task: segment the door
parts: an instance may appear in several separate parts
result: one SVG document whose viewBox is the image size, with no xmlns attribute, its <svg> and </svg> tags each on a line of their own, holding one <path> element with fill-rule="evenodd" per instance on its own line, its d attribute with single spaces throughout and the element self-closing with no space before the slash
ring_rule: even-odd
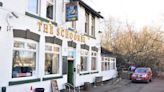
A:
<svg viewBox="0 0 164 92">
<path fill-rule="evenodd" d="M 67 82 L 73 85 L 73 60 L 68 60 L 68 71 Z"/>
</svg>

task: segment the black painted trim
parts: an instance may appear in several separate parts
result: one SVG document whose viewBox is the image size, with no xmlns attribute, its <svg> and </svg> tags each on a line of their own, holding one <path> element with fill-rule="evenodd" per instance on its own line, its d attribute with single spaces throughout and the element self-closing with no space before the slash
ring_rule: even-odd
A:
<svg viewBox="0 0 164 92">
<path fill-rule="evenodd" d="M 80 0 L 76 0 L 74 1 L 79 1 L 79 4 L 84 7 L 87 11 L 91 12 L 93 15 L 98 17 L 99 18 L 103 18 L 103 16 L 102 16 L 96 11 L 86 4 L 84 1 Z"/>
<path fill-rule="evenodd" d="M 83 35 L 91 38 L 95 39 L 97 38 L 90 35 L 86 34 Z"/>
<path fill-rule="evenodd" d="M 55 36 L 53 37 L 46 36 L 45 38 L 45 42 L 48 43 L 54 43 Z"/>
<path fill-rule="evenodd" d="M 80 75 L 89 75 L 91 73 L 87 72 L 89 73 L 80 73 Z"/>
<path fill-rule="evenodd" d="M 25 30 L 17 29 L 13 29 L 13 35 L 14 37 L 18 37 L 22 38 L 29 39 L 39 42 L 40 40 L 40 35 L 36 34 L 37 33 L 30 32 L 30 30 L 29 29 Z"/>
<path fill-rule="evenodd" d="M 25 15 L 35 18 L 48 23 L 50 22 L 54 25 L 57 26 L 57 23 L 49 20 L 36 15 L 32 14 L 28 12 L 25 12 Z"/>
<path fill-rule="evenodd" d="M 27 37 L 26 34 L 26 30 L 17 29 L 13 29 L 13 36 L 15 37 L 26 38 Z"/>
<path fill-rule="evenodd" d="M 9 86 L 16 85 L 29 83 L 38 82 L 40 81 L 40 78 L 36 78 L 36 79 L 23 80 L 17 81 L 11 81 L 9 82 Z"/>
<path fill-rule="evenodd" d="M 100 72 L 97 71 L 96 72 L 92 72 L 89 74 L 95 74 Z"/>
<path fill-rule="evenodd" d="M 76 48 L 76 43 L 72 41 L 68 41 L 68 46 L 71 47 Z"/>
<path fill-rule="evenodd" d="M 94 46 L 95 47 L 90 48 L 93 50 L 91 51 L 95 51 L 98 52 L 98 48 Z"/>
<path fill-rule="evenodd" d="M 89 45 L 83 44 L 81 44 L 81 49 L 84 49 L 89 50 Z"/>
<path fill-rule="evenodd" d="M 46 42 L 56 44 L 62 46 L 62 40 L 58 38 L 54 37 L 56 36 L 52 37 L 46 36 L 45 39 Z"/>
<path fill-rule="evenodd" d="M 62 46 L 62 40 L 58 38 L 55 38 L 54 43 L 59 45 Z"/>
<path fill-rule="evenodd" d="M 56 79 L 63 78 L 63 76 L 58 76 L 56 77 L 44 77 L 42 80 L 44 81 Z"/>
</svg>

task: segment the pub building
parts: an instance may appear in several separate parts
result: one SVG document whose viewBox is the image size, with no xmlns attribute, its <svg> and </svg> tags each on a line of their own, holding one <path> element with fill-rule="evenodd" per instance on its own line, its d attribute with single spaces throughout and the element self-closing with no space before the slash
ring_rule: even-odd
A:
<svg viewBox="0 0 164 92">
<path fill-rule="evenodd" d="M 94 83 L 97 76 L 102 76 L 102 80 L 108 80 L 117 75 L 116 67 L 115 67 L 116 61 L 115 57 L 111 57 L 107 56 L 103 58 L 104 60 L 102 62 L 100 39 L 100 35 L 99 33 L 101 24 L 100 22 L 103 18 L 100 14 L 83 1 L 81 0 L 16 0 L 18 1 L 10 0 L 4 0 L 0 1 L 1 5 L 0 6 L 0 92 L 35 92 L 35 89 L 40 88 L 44 88 L 44 92 L 52 92 L 52 80 L 56 80 L 59 91 L 65 88 L 65 83 L 69 83 L 76 87 L 82 86 L 85 82 Z M 112 65 L 114 68 L 108 68 Z M 112 62 L 109 61 L 112 60 Z"/>
</svg>

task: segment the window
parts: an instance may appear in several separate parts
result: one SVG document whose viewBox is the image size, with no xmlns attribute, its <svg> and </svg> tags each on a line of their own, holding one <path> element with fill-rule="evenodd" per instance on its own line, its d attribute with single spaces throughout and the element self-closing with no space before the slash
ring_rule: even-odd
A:
<svg viewBox="0 0 164 92">
<path fill-rule="evenodd" d="M 91 70 L 96 70 L 97 68 L 97 53 L 96 52 L 92 52 L 91 59 Z"/>
<path fill-rule="evenodd" d="M 114 60 L 113 65 L 113 69 L 116 69 L 116 64 Z"/>
<path fill-rule="evenodd" d="M 81 59 L 80 63 L 81 71 L 87 71 L 88 69 L 88 51 L 86 50 L 82 50 L 81 53 Z"/>
<path fill-rule="evenodd" d="M 106 57 L 102 57 L 101 68 L 102 71 L 106 71 L 110 70 L 111 67 L 110 62 L 110 58 Z"/>
<path fill-rule="evenodd" d="M 13 59 L 12 72 L 12 78 L 27 77 L 33 76 L 36 75 L 36 63 L 37 59 L 36 61 L 37 53 L 38 53 L 37 50 L 37 43 L 33 42 L 18 41 L 14 41 Z"/>
<path fill-rule="evenodd" d="M 54 0 L 47 0 L 46 11 L 46 17 L 53 20 L 54 18 L 54 9 L 55 5 L 53 4 L 55 4 Z"/>
<path fill-rule="evenodd" d="M 96 17 L 92 16 L 92 23 L 91 30 L 91 34 L 94 38 L 95 36 L 95 18 Z"/>
<path fill-rule="evenodd" d="M 38 6 L 39 8 L 38 4 L 39 6 L 39 0 L 28 0 L 28 2 L 26 3 L 28 3 L 27 7 L 27 11 L 34 14 L 38 14 L 39 12 Z"/>
<path fill-rule="evenodd" d="M 105 62 L 102 62 L 101 65 L 101 70 L 104 71 L 105 69 Z"/>
<path fill-rule="evenodd" d="M 45 48 L 45 75 L 54 74 L 59 74 L 59 64 L 60 58 L 59 60 L 60 56 L 60 47 L 56 45 L 50 44 L 52 45 L 48 44 L 50 45 L 47 44 Z"/>
<path fill-rule="evenodd" d="M 72 21 L 72 28 L 76 29 L 76 21 Z"/>
<path fill-rule="evenodd" d="M 89 13 L 87 11 L 85 14 L 86 19 L 85 22 L 85 32 L 88 36 L 89 34 Z"/>
<path fill-rule="evenodd" d="M 111 69 L 116 69 L 116 59 L 114 58 L 110 58 L 111 64 Z"/>
</svg>

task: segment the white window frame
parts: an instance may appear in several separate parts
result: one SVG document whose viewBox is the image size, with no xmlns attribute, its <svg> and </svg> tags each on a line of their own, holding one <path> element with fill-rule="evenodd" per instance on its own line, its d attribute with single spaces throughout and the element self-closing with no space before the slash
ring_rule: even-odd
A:
<svg viewBox="0 0 164 92">
<path fill-rule="evenodd" d="M 80 73 L 87 73 L 89 70 L 89 51 L 87 50 L 81 49 L 80 54 Z M 87 57 L 87 61 L 86 62 L 87 66 L 85 67 L 87 67 L 86 71 L 82 71 L 81 68 L 81 57 Z"/>
<path fill-rule="evenodd" d="M 24 77 L 12 78 L 12 73 L 11 76 L 11 80 L 14 81 L 25 80 L 29 79 L 33 79 L 38 78 L 39 70 L 39 64 L 38 66 L 39 62 L 38 64 L 39 57 L 38 59 L 39 55 L 39 43 L 35 41 L 27 39 L 19 38 L 14 38 L 13 43 L 13 52 L 14 50 L 18 50 L 29 51 L 36 52 L 36 56 L 35 60 L 36 58 L 35 67 L 35 74 L 31 76 L 27 77 Z M 14 47 L 14 43 L 15 41 L 22 42 L 25 44 L 25 48 L 20 48 Z M 36 50 L 28 49 L 27 48 L 27 43 L 37 44 L 36 45 Z M 12 53 L 12 57 L 13 59 L 13 55 Z M 12 64 L 13 66 L 13 62 L 12 60 Z M 12 72 L 13 72 L 12 68 L 11 71 Z"/>
<path fill-rule="evenodd" d="M 83 32 L 87 35 L 91 34 L 90 33 L 89 31 L 90 29 L 90 16 L 89 12 L 85 11 L 85 32 Z"/>
<path fill-rule="evenodd" d="M 97 54 L 99 54 L 95 51 L 92 51 L 91 54 L 91 71 L 97 71 L 98 69 L 98 65 L 97 67 L 98 61 L 97 63 L 98 59 L 97 61 Z M 96 69 L 94 70 L 92 70 L 92 59 L 93 57 L 96 58 L 96 67 L 95 65 Z"/>
<path fill-rule="evenodd" d="M 26 4 L 27 2 L 26 7 L 26 11 L 32 14 L 39 16 L 40 14 L 40 12 L 41 0 L 37 0 L 37 11 L 35 13 L 31 11 L 29 11 L 28 6 L 29 2 L 28 4 L 28 0 L 27 0 Z"/>
<path fill-rule="evenodd" d="M 95 16 L 92 15 L 91 18 L 92 18 L 91 31 L 91 36 L 95 37 L 96 32 L 95 29 L 96 20 Z"/>
<path fill-rule="evenodd" d="M 56 15 L 55 17 L 56 11 L 56 0 L 46 0 L 46 18 L 50 20 L 55 21 Z M 47 17 L 47 5 L 49 4 L 53 5 L 53 14 L 52 19 Z"/>
<path fill-rule="evenodd" d="M 101 69 L 102 73 L 103 72 L 111 70 L 111 62 L 109 57 L 104 57 L 102 56 Z M 106 68 L 105 64 L 106 62 L 107 66 Z"/>
<path fill-rule="evenodd" d="M 59 69 L 57 74 L 50 74 L 46 75 L 45 72 L 45 63 L 46 63 L 44 59 L 44 76 L 47 77 L 52 77 L 61 76 L 62 74 L 62 68 L 61 64 L 62 66 L 61 59 L 61 54 L 62 56 L 61 50 L 61 46 L 55 44 L 47 43 L 45 45 L 45 54 L 44 55 L 47 53 L 54 54 L 52 55 L 57 54 L 59 55 L 59 59 L 58 64 L 59 62 L 59 68 L 57 69 Z M 52 51 L 46 51 L 46 46 L 51 46 L 52 47 Z M 59 52 L 54 52 L 54 47 L 55 47 L 59 48 Z"/>
</svg>

